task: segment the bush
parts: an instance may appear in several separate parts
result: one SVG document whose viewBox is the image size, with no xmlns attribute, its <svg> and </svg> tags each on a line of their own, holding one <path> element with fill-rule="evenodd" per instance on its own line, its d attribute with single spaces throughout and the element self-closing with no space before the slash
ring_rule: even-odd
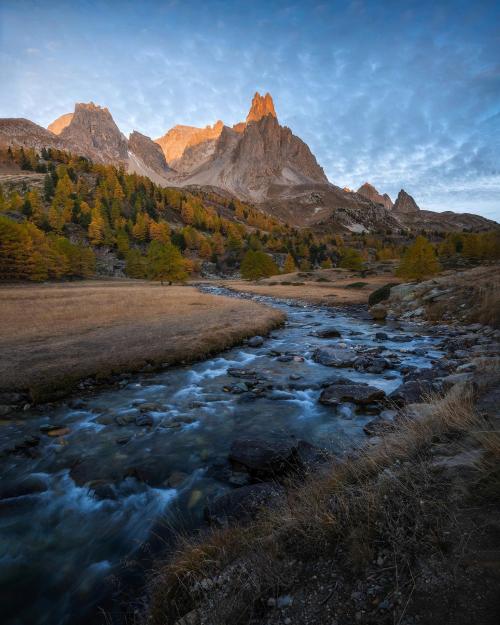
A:
<svg viewBox="0 0 500 625">
<path fill-rule="evenodd" d="M 368 303 L 370 307 L 386 300 L 390 297 L 390 291 L 392 287 L 397 285 L 399 283 L 389 283 L 372 292 L 368 299 Z"/>
</svg>

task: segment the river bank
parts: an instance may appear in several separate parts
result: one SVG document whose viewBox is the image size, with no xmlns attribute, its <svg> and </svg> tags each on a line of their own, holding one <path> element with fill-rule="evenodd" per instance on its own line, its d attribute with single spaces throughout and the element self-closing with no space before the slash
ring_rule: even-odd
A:
<svg viewBox="0 0 500 625">
<path fill-rule="evenodd" d="M 284 316 L 278 311 L 254 302 L 217 297 L 199 291 L 193 287 L 165 286 L 151 282 L 127 280 L 110 280 L 38 285 L 0 286 L 2 305 L 0 315 L 0 348 L 2 355 L 0 366 L 0 417 L 8 417 L 18 406 L 49 400 L 67 395 L 81 382 L 80 390 L 96 383 L 113 382 L 118 374 L 194 361 L 230 347 L 253 335 L 265 334 L 283 322 Z"/>
</svg>

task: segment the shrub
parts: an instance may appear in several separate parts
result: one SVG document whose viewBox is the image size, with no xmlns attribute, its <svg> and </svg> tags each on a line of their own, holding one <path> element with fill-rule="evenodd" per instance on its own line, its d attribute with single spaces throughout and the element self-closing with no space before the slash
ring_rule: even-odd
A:
<svg viewBox="0 0 500 625">
<path fill-rule="evenodd" d="M 392 287 L 397 285 L 397 283 L 389 283 L 372 292 L 368 298 L 368 302 L 369 306 L 372 306 L 386 300 L 390 297 L 390 291 Z"/>
</svg>

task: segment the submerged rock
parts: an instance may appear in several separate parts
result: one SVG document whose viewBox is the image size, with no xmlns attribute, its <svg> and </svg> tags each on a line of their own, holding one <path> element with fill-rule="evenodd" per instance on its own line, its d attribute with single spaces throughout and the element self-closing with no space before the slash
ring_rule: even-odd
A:
<svg viewBox="0 0 500 625">
<path fill-rule="evenodd" d="M 359 405 L 366 405 L 385 399 L 385 392 L 382 390 L 367 384 L 359 383 L 343 384 L 334 384 L 324 389 L 320 396 L 319 400 L 321 404 L 337 406 L 340 403 L 350 402 Z"/>
</svg>

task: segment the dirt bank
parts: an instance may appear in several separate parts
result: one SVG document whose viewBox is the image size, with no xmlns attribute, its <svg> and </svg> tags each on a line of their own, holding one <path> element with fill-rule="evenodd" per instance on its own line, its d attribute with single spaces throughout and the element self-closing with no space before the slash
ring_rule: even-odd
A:
<svg viewBox="0 0 500 625">
<path fill-rule="evenodd" d="M 2 304 L 0 314 L 0 348 L 2 355 L 0 366 L 0 394 L 28 390 L 32 399 L 39 401 L 70 388 L 78 381 L 91 376 L 99 378 L 126 371 L 137 371 L 148 365 L 172 364 L 200 359 L 211 353 L 225 349 L 254 334 L 264 334 L 283 321 L 283 313 L 256 303 L 200 293 L 193 287 L 162 285 L 140 281 L 117 280 L 56 284 L 4 286 L 0 288 Z"/>
</svg>

